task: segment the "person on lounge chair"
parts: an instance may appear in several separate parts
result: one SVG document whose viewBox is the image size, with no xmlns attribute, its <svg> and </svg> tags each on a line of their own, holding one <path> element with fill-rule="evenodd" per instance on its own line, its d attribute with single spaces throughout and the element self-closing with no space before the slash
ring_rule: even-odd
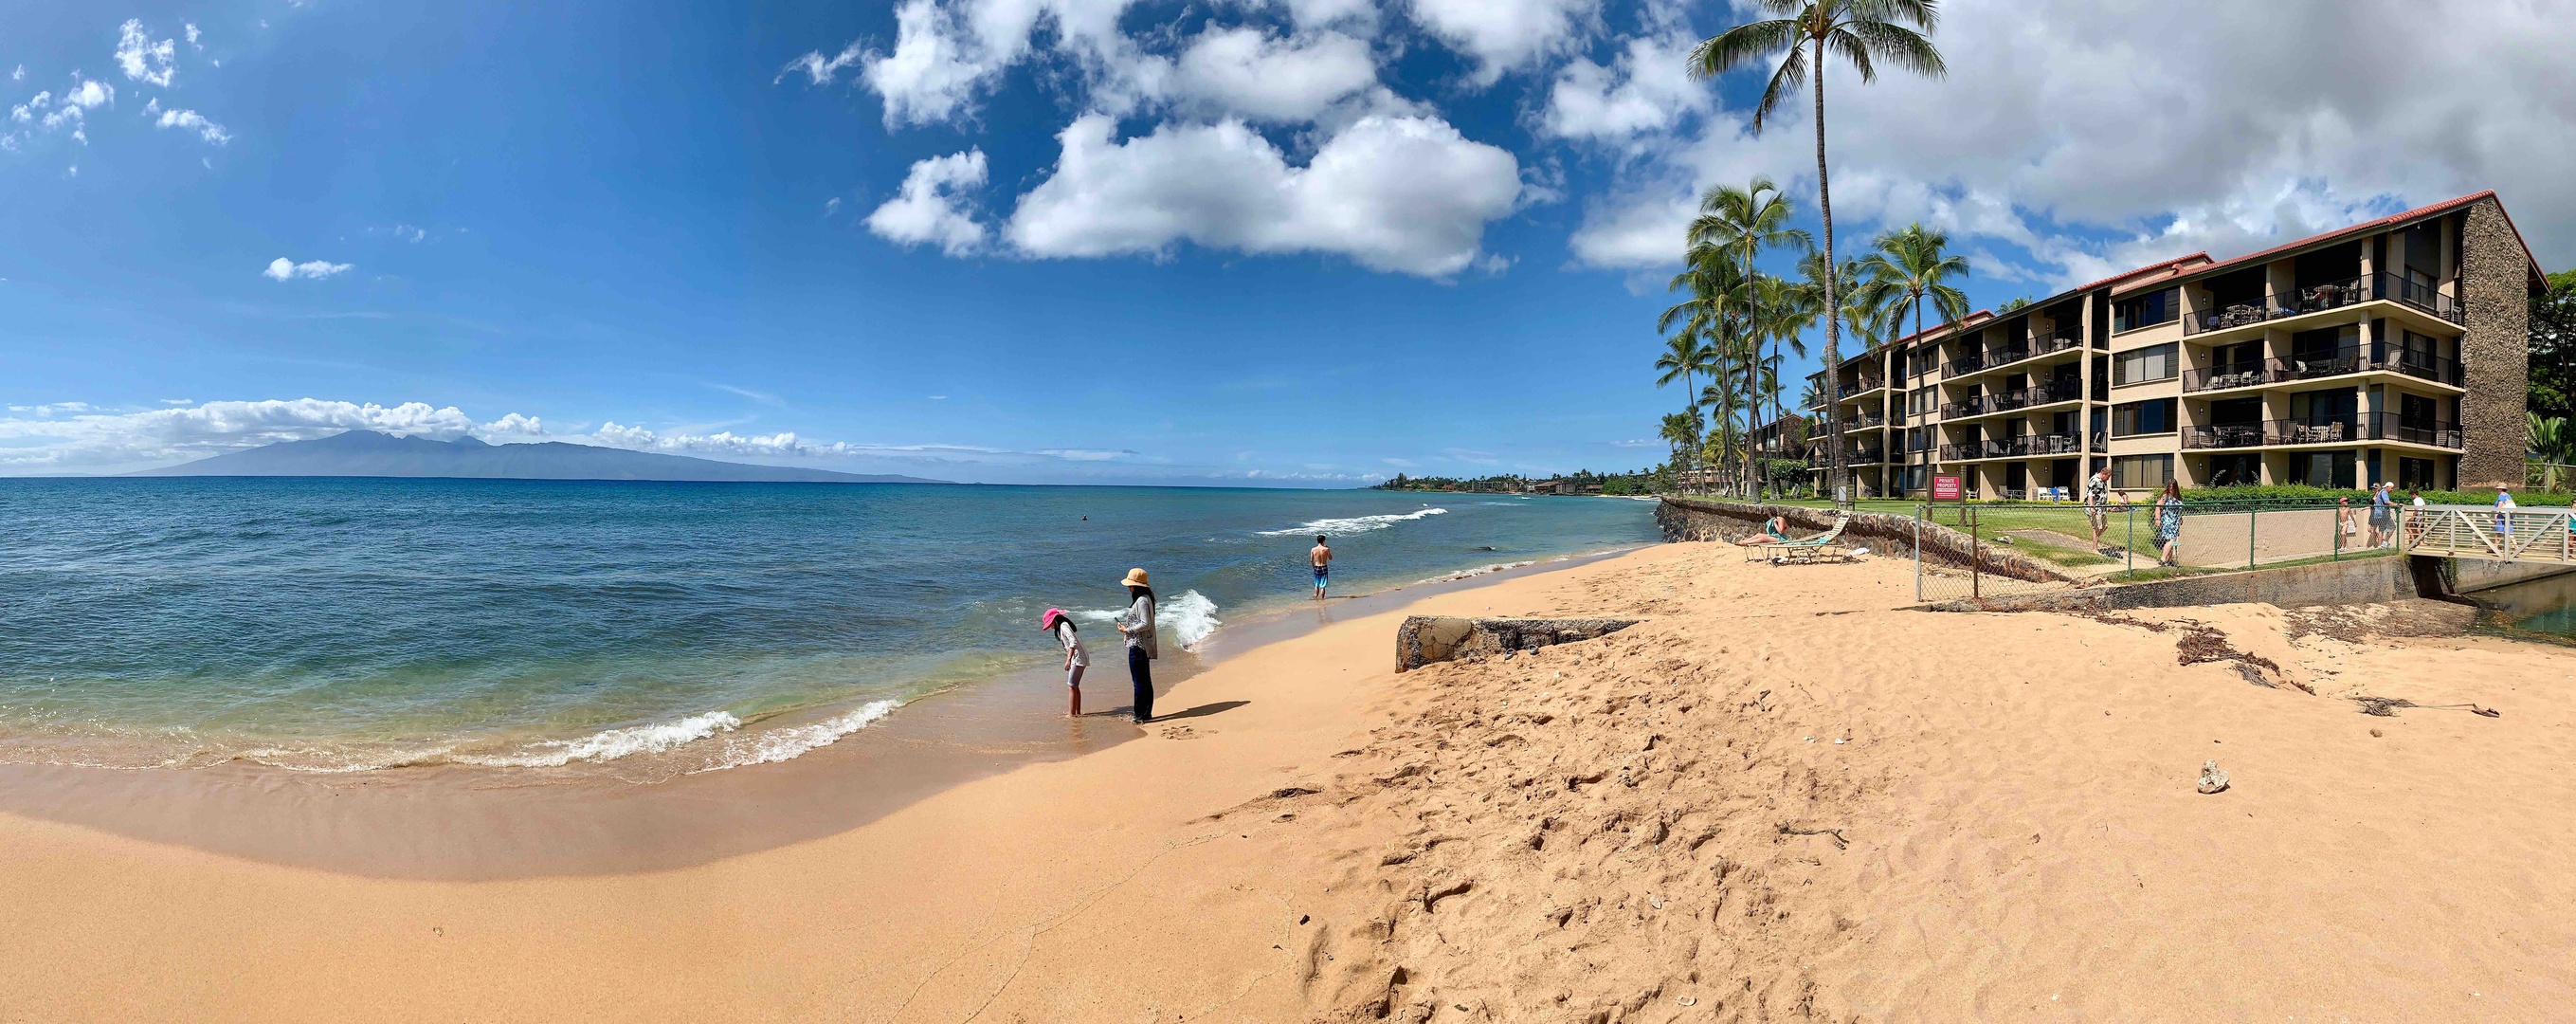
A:
<svg viewBox="0 0 2576 1024">
<path fill-rule="evenodd" d="M 1754 546 L 1785 543 L 1788 539 L 1786 533 L 1787 525 L 1784 516 L 1774 515 L 1764 525 L 1761 533 L 1733 542 L 1739 546 Z"/>
</svg>

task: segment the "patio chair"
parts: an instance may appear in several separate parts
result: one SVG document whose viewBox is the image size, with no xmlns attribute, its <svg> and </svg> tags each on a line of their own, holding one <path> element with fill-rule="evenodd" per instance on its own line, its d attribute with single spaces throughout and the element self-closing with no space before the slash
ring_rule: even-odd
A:
<svg viewBox="0 0 2576 1024">
<path fill-rule="evenodd" d="M 1849 561 L 1851 556 L 1849 550 L 1835 543 L 1851 520 L 1849 514 L 1837 511 L 1835 522 L 1829 530 L 1817 536 L 1746 548 L 1748 561 L 1768 561 L 1775 565 L 1802 564 L 1823 560 Z"/>
</svg>

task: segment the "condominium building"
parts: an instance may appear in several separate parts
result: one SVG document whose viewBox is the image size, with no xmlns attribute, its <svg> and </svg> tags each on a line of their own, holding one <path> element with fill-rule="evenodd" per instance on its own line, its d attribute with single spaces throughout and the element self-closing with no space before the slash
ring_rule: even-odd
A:
<svg viewBox="0 0 2576 1024">
<path fill-rule="evenodd" d="M 2000 312 L 1984 311 L 1873 347 L 1834 368 L 1851 476 L 1863 495 L 1925 495 L 1934 476 L 1957 475 L 1972 497 L 2026 497 L 2045 487 L 2080 491 L 2084 476 L 2107 463 L 2115 488 L 2139 497 L 2172 481 L 2187 487 L 2276 482 L 2356 489 L 2384 481 L 2427 490 L 2521 482 L 2525 436 L 2527 296 L 2545 285 L 2539 268 L 2493 192 L 2482 192 L 2223 261 L 2199 253 L 2147 266 Z M 1819 465 L 1828 433 L 1822 399 L 1812 411 Z"/>
</svg>

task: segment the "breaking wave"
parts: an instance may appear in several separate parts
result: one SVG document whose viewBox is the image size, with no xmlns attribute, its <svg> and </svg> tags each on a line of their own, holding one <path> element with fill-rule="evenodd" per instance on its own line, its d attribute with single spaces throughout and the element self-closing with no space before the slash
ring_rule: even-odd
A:
<svg viewBox="0 0 2576 1024">
<path fill-rule="evenodd" d="M 1257 531 L 1259 536 L 1285 536 L 1311 533 L 1334 534 L 1347 534 L 1373 531 L 1388 528 L 1402 522 L 1417 520 L 1431 516 L 1447 514 L 1446 508 L 1424 508 L 1411 513 L 1374 515 L 1344 518 L 1319 519 L 1281 530 Z"/>
</svg>

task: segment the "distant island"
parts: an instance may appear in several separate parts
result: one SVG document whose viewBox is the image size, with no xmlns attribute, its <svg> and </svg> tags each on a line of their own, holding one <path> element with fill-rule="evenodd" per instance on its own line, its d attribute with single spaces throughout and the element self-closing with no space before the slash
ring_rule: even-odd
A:
<svg viewBox="0 0 2576 1024">
<path fill-rule="evenodd" d="M 129 476 L 293 476 L 741 482 L 892 483 L 943 484 L 947 481 L 896 475 L 860 475 L 813 469 L 756 465 L 558 442 L 494 445 L 469 437 L 446 442 L 353 429 L 324 439 L 282 442 L 174 466 L 138 472 Z"/>
</svg>

